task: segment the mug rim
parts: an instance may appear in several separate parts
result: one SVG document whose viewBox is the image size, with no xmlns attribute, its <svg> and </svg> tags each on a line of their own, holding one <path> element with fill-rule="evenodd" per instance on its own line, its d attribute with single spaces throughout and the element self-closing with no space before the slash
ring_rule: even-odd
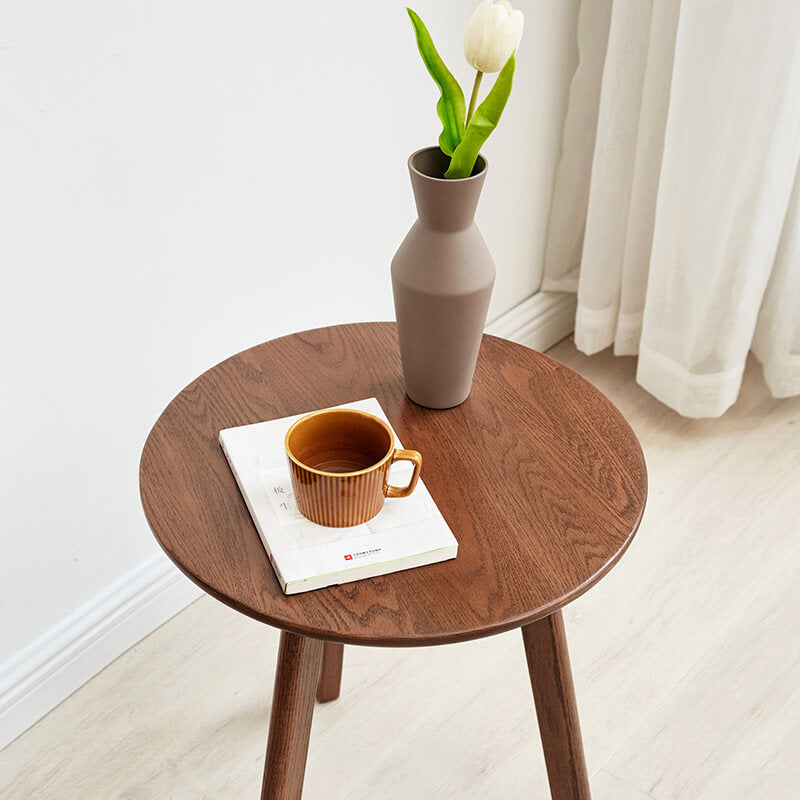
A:
<svg viewBox="0 0 800 800">
<path fill-rule="evenodd" d="M 326 409 L 321 409 L 304 415 L 290 426 L 284 438 L 284 448 L 287 455 L 292 462 L 302 469 L 314 474 L 331 477 L 347 478 L 372 472 L 385 464 L 393 455 L 395 451 L 395 439 L 392 429 L 385 421 L 373 414 L 357 409 L 334 407 Z M 344 472 L 333 472 L 317 469 L 306 464 L 294 455 L 289 446 L 289 437 L 296 427 L 315 416 L 331 413 L 343 413 L 363 416 L 380 424 L 388 434 L 390 439 L 390 446 L 386 455 L 373 465 L 356 471 Z"/>
</svg>

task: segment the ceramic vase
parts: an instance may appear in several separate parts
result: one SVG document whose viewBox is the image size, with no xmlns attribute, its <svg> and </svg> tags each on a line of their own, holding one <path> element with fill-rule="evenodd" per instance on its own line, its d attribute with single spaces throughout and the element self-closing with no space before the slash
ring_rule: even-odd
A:
<svg viewBox="0 0 800 800">
<path fill-rule="evenodd" d="M 418 216 L 393 258 L 391 269 L 394 299 L 406 392 L 415 403 L 429 408 L 444 409 L 460 405 L 469 395 L 495 277 L 495 266 L 484 240 L 473 219 L 488 167 L 486 160 L 480 155 L 471 176 L 463 179 L 444 179 L 450 159 L 437 147 L 421 149 L 410 156 L 408 165 Z"/>
</svg>

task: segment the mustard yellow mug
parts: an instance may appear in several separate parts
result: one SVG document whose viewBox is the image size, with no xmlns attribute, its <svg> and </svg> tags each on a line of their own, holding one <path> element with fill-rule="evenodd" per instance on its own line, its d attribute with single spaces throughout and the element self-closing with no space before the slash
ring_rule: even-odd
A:
<svg viewBox="0 0 800 800">
<path fill-rule="evenodd" d="M 395 449 L 394 435 L 388 424 L 374 415 L 355 409 L 331 409 L 311 413 L 294 422 L 284 438 L 297 508 L 305 517 L 319 524 L 332 527 L 347 527 L 364 523 L 379 513 L 386 497 L 395 498 L 407 497 L 413 492 L 420 475 L 422 459 L 419 451 Z M 388 475 L 392 462 L 406 460 L 415 465 L 407 487 L 389 486 Z"/>
</svg>

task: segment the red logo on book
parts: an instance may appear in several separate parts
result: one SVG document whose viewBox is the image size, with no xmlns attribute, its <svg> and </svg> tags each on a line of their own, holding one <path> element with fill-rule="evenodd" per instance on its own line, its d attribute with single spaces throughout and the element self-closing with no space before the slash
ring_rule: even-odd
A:
<svg viewBox="0 0 800 800">
<path fill-rule="evenodd" d="M 345 560 L 352 560 L 353 558 L 354 557 L 350 554 L 346 555 L 344 557 Z"/>
</svg>

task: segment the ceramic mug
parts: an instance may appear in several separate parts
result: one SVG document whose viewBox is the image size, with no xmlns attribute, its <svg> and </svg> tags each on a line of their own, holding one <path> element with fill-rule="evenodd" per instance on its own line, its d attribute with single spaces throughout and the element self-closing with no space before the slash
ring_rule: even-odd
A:
<svg viewBox="0 0 800 800">
<path fill-rule="evenodd" d="M 307 518 L 319 524 L 332 527 L 344 527 L 362 524 L 379 513 L 386 497 L 399 498 L 410 496 L 416 486 L 421 470 L 421 455 L 417 451 L 396 449 L 393 432 L 387 423 L 372 414 L 355 409 L 331 409 L 311 413 L 294 422 L 285 436 L 285 445 L 297 509 Z M 407 487 L 397 487 L 388 485 L 388 475 L 391 464 L 405 459 L 415 465 Z"/>
</svg>

